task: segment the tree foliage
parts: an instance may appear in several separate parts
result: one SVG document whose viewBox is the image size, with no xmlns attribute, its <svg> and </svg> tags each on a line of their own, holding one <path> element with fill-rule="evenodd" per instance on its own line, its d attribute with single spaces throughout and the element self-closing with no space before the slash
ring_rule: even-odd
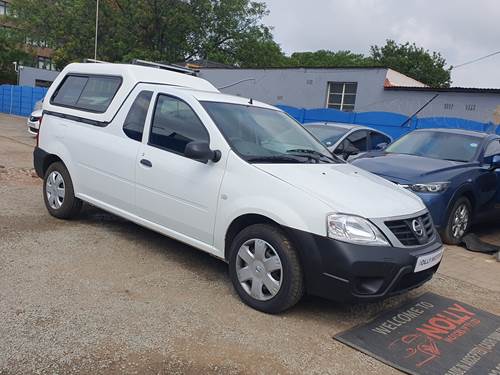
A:
<svg viewBox="0 0 500 375">
<path fill-rule="evenodd" d="M 15 84 L 17 80 L 17 76 L 15 70 L 13 62 L 23 63 L 24 62 L 31 62 L 32 58 L 28 52 L 21 48 L 22 45 L 18 35 L 8 28 L 0 28 L 0 83 L 10 83 Z"/>
<path fill-rule="evenodd" d="M 387 40 L 385 45 L 381 47 L 377 46 L 372 46 L 370 52 L 371 58 L 375 64 L 388 67 L 433 87 L 449 87 L 451 83 L 451 67 L 446 69 L 446 61 L 439 52 L 431 52 L 408 42 L 399 44 L 392 40 Z"/>
<path fill-rule="evenodd" d="M 292 54 L 288 60 L 288 66 L 313 67 L 345 67 L 364 66 L 369 65 L 371 61 L 361 54 L 356 54 L 350 51 L 339 51 L 319 50 L 315 52 L 296 52 Z"/>
<path fill-rule="evenodd" d="M 214 56 L 233 64 L 254 66 L 262 61 L 268 63 L 282 56 L 281 50 L 273 39 L 269 29 L 261 23 L 261 18 L 268 13 L 264 4 L 247 0 L 101 0 L 99 12 L 98 59 L 109 61 L 129 61 L 134 58 L 139 58 L 160 61 L 176 62 L 199 58 L 205 59 Z M 95 1 L 81 0 L 15 0 L 12 7 L 17 16 L 19 28 L 50 42 L 55 49 L 54 61 L 60 67 L 72 61 L 78 61 L 85 57 L 94 57 Z M 258 52 L 257 56 L 247 53 L 249 46 Z"/>
</svg>

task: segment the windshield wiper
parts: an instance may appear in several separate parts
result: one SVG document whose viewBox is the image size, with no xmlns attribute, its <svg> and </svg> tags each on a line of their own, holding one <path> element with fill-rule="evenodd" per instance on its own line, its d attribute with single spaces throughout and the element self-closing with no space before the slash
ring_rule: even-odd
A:
<svg viewBox="0 0 500 375">
<path fill-rule="evenodd" d="M 270 155 L 268 156 L 254 156 L 246 157 L 245 160 L 249 162 L 274 162 L 295 163 L 303 163 L 304 159 L 293 157 L 291 154 L 290 156 L 284 155 Z"/>
<path fill-rule="evenodd" d="M 333 156 L 329 156 L 322 153 L 318 151 L 309 149 L 291 149 L 286 151 L 286 152 L 291 154 L 295 153 L 300 154 L 305 154 L 310 157 L 318 161 L 322 158 L 326 158 L 328 160 L 332 162 L 339 162 Z"/>
</svg>

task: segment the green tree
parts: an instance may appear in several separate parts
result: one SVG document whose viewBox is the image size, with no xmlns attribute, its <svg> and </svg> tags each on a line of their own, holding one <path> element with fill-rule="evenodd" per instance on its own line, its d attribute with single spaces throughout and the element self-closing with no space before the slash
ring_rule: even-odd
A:
<svg viewBox="0 0 500 375">
<path fill-rule="evenodd" d="M 377 46 L 372 46 L 370 52 L 371 58 L 374 64 L 381 65 L 395 70 L 411 77 L 433 87 L 449 87 L 451 83 L 451 71 L 452 67 L 446 68 L 446 61 L 439 52 L 431 52 L 408 42 L 399 44 L 392 40 L 387 40 L 385 45 L 381 47 Z"/>
<path fill-rule="evenodd" d="M 272 67 L 277 67 L 285 65 L 286 59 L 279 45 L 274 41 L 269 29 L 251 28 L 250 30 L 237 36 L 229 42 L 218 48 L 210 51 L 206 57 L 211 60 L 245 68 Z"/>
<path fill-rule="evenodd" d="M 267 12 L 265 4 L 246 0 L 101 0 L 99 12 L 98 59 L 117 62 L 125 62 L 135 58 L 174 62 L 213 56 L 242 65 L 255 65 L 258 61 L 253 54 L 244 53 L 243 46 L 253 46 L 266 62 L 282 57 L 281 50 L 272 40 L 269 30 L 260 21 Z M 17 16 L 18 26 L 30 35 L 35 35 L 50 42 L 55 49 L 54 59 L 59 68 L 72 61 L 79 61 L 86 57 L 94 57 L 95 2 L 86 0 L 14 0 L 12 8 Z"/>
<path fill-rule="evenodd" d="M 339 51 L 319 50 L 315 52 L 296 52 L 291 55 L 286 64 L 290 66 L 311 67 L 338 67 L 361 66 L 365 66 L 370 64 L 371 60 L 366 58 L 363 54 L 356 54 L 350 51 Z"/>
<path fill-rule="evenodd" d="M 22 49 L 19 37 L 12 29 L 6 28 L 0 28 L 0 83 L 8 83 L 15 84 L 17 81 L 17 74 L 16 74 L 13 62 L 21 64 L 31 63 L 32 57 L 29 53 Z"/>
</svg>

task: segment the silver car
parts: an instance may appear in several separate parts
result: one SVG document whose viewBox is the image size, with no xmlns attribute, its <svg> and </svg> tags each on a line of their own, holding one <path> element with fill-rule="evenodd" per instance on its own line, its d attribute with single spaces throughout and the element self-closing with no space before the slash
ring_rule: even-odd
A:
<svg viewBox="0 0 500 375">
<path fill-rule="evenodd" d="M 303 126 L 308 130 L 330 150 L 334 154 L 341 157 L 345 160 L 349 160 L 365 152 L 378 149 L 381 150 L 388 146 L 393 140 L 390 136 L 380 131 L 364 126 L 352 124 L 348 124 L 328 122 L 317 122 L 313 123 L 307 123 Z"/>
<path fill-rule="evenodd" d="M 43 100 L 39 100 L 41 101 L 36 102 L 34 109 L 30 116 L 28 117 L 27 122 L 28 132 L 32 135 L 36 136 L 38 133 L 40 125 L 40 121 L 43 113 L 42 108 Z"/>
</svg>

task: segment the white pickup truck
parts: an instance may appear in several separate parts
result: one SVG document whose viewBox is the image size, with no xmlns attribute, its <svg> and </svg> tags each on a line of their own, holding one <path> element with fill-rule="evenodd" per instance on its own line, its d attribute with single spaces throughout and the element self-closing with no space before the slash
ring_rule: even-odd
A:
<svg viewBox="0 0 500 375">
<path fill-rule="evenodd" d="M 187 74 L 143 66 L 104 63 L 100 64 L 70 64 L 61 73 L 49 89 L 43 104 L 43 116 L 34 155 L 34 165 L 39 176 L 44 179 L 43 196 L 50 215 L 64 219 L 76 216 L 85 202 L 195 247 L 227 262 L 232 283 L 243 301 L 254 308 L 270 313 L 280 312 L 294 305 L 305 292 L 337 300 L 370 300 L 404 292 L 429 280 L 437 269 L 442 255 L 442 245 L 424 205 L 416 195 L 385 180 L 348 164 L 334 156 L 311 134 L 283 111 L 255 100 L 221 94 L 210 82 Z M 419 246 L 404 246 L 402 241 L 409 236 L 417 240 Z"/>
</svg>

